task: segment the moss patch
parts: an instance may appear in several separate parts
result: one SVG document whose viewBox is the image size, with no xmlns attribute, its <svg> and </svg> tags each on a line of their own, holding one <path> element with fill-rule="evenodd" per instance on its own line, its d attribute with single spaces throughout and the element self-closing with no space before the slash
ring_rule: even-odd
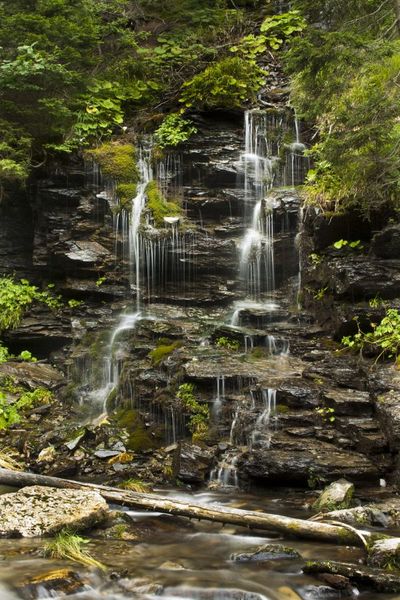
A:
<svg viewBox="0 0 400 600">
<path fill-rule="evenodd" d="M 182 346 L 182 342 L 178 341 L 168 344 L 162 344 L 158 346 L 150 352 L 148 356 L 149 356 L 154 366 L 158 366 L 165 358 L 171 354 L 178 348 Z"/>
<path fill-rule="evenodd" d="M 90 150 L 88 153 L 101 167 L 103 174 L 118 182 L 132 183 L 139 181 L 139 174 L 136 162 L 136 148 L 131 144 L 123 144 L 115 142 L 107 142 L 96 148 Z"/>
<path fill-rule="evenodd" d="M 129 432 L 129 437 L 126 446 L 128 450 L 138 452 L 150 449 L 154 447 L 153 441 L 148 431 L 146 430 L 138 412 L 133 409 L 124 409 L 117 412 L 116 419 L 119 426 L 124 428 Z"/>
<path fill-rule="evenodd" d="M 161 227 L 165 226 L 164 217 L 178 217 L 182 215 L 182 208 L 175 202 L 166 200 L 162 194 L 158 186 L 156 181 L 151 181 L 147 186 L 146 191 L 148 203 L 148 207 L 150 211 L 156 227 Z"/>
</svg>

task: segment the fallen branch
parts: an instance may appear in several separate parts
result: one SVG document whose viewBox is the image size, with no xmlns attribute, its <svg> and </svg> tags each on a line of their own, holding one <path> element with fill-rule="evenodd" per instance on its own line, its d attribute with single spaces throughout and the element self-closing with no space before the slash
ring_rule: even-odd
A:
<svg viewBox="0 0 400 600">
<path fill-rule="evenodd" d="M 228 508 L 216 505 L 203 506 L 152 494 L 120 490 L 112 487 L 80 482 L 25 472 L 18 472 L 0 468 L 0 484 L 16 487 L 21 487 L 37 485 L 60 488 L 85 489 L 92 489 L 97 491 L 109 502 L 133 508 L 151 510 L 190 518 L 203 519 L 211 521 L 257 529 L 279 532 L 288 536 L 337 543 L 343 545 L 364 546 L 363 541 L 371 536 L 370 532 L 365 531 L 351 530 L 341 525 L 334 525 L 272 514 Z"/>
</svg>

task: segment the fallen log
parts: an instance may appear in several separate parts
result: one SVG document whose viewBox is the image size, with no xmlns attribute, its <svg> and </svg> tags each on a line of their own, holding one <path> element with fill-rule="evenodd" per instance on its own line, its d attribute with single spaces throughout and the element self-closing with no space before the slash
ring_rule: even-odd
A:
<svg viewBox="0 0 400 600">
<path fill-rule="evenodd" d="M 352 528 L 348 529 L 344 526 L 306 520 L 273 514 L 223 507 L 216 505 L 209 505 L 205 506 L 172 499 L 151 493 L 142 493 L 120 490 L 113 487 L 81 482 L 36 474 L 0 468 L 0 484 L 16 487 L 21 487 L 37 485 L 57 488 L 88 489 L 93 489 L 97 491 L 109 502 L 133 508 L 155 511 L 186 517 L 206 520 L 256 529 L 278 532 L 288 536 L 348 545 L 363 546 L 363 539 L 370 539 L 371 533 L 367 531 L 357 531 Z"/>
</svg>

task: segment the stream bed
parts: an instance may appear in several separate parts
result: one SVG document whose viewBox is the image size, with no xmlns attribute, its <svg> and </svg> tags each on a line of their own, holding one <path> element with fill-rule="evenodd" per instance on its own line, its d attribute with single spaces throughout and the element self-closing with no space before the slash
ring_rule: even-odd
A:
<svg viewBox="0 0 400 600">
<path fill-rule="evenodd" d="M 44 540 L 2 540 L 0 544 L 0 596 L 2 600 L 58 598 L 94 600 L 104 598 L 108 600 L 174 598 L 197 600 L 318 600 L 355 597 L 365 600 L 376 600 L 377 594 L 353 588 L 352 595 L 342 593 L 302 573 L 303 564 L 309 560 L 333 560 L 357 563 L 365 557 L 362 549 L 293 540 L 283 540 L 272 533 L 253 531 L 244 528 L 178 518 L 154 512 L 141 512 L 128 510 L 128 515 L 133 520 L 138 533 L 138 540 L 127 541 L 115 538 L 102 539 L 94 532 L 88 547 L 94 557 L 106 565 L 107 569 L 104 573 L 80 567 L 73 563 L 44 559 L 40 555 Z M 260 491 L 257 495 L 227 489 L 219 491 L 186 492 L 166 491 L 171 498 L 188 500 L 203 505 L 217 503 L 232 507 L 270 512 L 306 518 L 311 515 L 303 505 L 308 501 L 304 492 L 286 489 Z M 233 555 L 251 552 L 263 545 L 272 543 L 284 544 L 296 550 L 302 558 L 264 560 L 234 561 Z M 381 600 L 398 599 L 399 594 L 378 594 Z M 68 582 L 52 585 L 58 571 Z M 76 580 L 71 591 L 71 578 Z"/>
</svg>

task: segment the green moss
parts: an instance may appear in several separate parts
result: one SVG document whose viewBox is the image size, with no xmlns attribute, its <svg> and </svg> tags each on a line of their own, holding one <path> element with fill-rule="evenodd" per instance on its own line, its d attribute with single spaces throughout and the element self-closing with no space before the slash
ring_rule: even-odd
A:
<svg viewBox="0 0 400 600">
<path fill-rule="evenodd" d="M 96 148 L 88 151 L 88 155 L 92 157 L 101 167 L 103 174 L 111 178 L 119 183 L 126 183 L 131 184 L 139 180 L 139 174 L 136 162 L 136 150 L 134 146 L 130 144 L 123 144 L 115 142 L 107 142 Z"/>
<path fill-rule="evenodd" d="M 118 198 L 119 202 L 119 209 L 129 210 L 133 199 L 136 195 L 137 187 L 136 183 L 130 182 L 126 183 L 124 182 L 118 184 L 116 188 L 116 194 Z"/>
<path fill-rule="evenodd" d="M 150 352 L 148 356 L 149 356 L 151 360 L 153 365 L 158 366 L 165 358 L 171 354 L 178 348 L 182 345 L 182 342 L 178 341 L 168 344 L 162 344 L 158 346 Z"/>
<path fill-rule="evenodd" d="M 287 414 L 289 411 L 289 407 L 285 405 L 279 404 L 276 407 L 276 412 L 279 414 Z"/>
<path fill-rule="evenodd" d="M 178 217 L 182 215 L 182 208 L 175 202 L 169 201 L 164 198 L 158 186 L 156 181 L 151 181 L 147 186 L 146 190 L 148 205 L 150 211 L 156 227 L 161 227 L 165 226 L 164 217 Z"/>
<path fill-rule="evenodd" d="M 124 409 L 117 412 L 116 419 L 119 426 L 124 428 L 129 432 L 129 437 L 126 446 L 128 450 L 139 452 L 150 449 L 154 447 L 153 441 L 150 435 L 146 430 L 138 412 L 133 409 Z"/>
</svg>

